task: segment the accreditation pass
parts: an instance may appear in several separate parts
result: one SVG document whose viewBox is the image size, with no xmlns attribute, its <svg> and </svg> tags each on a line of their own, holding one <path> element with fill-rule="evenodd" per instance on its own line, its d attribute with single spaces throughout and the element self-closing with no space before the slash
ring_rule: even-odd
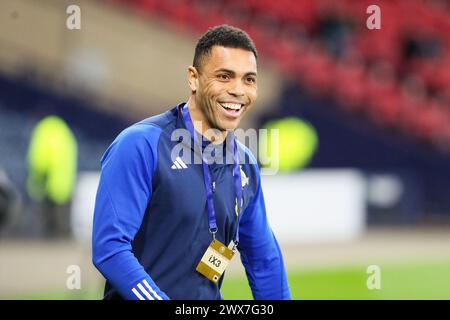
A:
<svg viewBox="0 0 450 320">
<path fill-rule="evenodd" d="M 215 283 L 217 283 L 223 274 L 226 268 L 234 255 L 234 251 L 229 248 L 219 241 L 215 239 L 211 243 L 207 249 L 201 260 L 197 266 L 196 270 L 207 278 Z"/>
</svg>

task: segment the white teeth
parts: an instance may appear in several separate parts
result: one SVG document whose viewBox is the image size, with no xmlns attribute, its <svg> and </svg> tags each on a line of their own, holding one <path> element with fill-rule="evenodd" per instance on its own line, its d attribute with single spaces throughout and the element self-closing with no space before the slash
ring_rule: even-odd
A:
<svg viewBox="0 0 450 320">
<path fill-rule="evenodd" d="M 241 108 L 242 104 L 226 103 L 221 103 L 222 106 L 229 109 L 239 110 Z"/>
</svg>

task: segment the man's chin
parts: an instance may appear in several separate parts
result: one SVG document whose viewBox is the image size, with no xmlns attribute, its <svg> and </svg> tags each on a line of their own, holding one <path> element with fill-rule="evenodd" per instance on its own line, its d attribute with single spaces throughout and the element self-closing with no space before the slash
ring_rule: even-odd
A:
<svg viewBox="0 0 450 320">
<path fill-rule="evenodd" d="M 220 129 L 218 130 L 225 131 L 232 131 L 236 129 L 239 125 L 240 121 L 235 121 L 231 122 L 229 121 L 225 121 L 227 122 L 222 122 L 220 125 Z"/>
</svg>

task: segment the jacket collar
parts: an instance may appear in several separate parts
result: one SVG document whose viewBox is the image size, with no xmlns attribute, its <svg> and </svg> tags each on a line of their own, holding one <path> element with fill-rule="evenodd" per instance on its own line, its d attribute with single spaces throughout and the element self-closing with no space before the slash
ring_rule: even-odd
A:
<svg viewBox="0 0 450 320">
<path fill-rule="evenodd" d="M 226 164 L 225 160 L 226 154 L 227 141 L 232 141 L 229 139 L 236 139 L 233 131 L 229 131 L 227 137 L 224 142 L 218 145 L 214 145 L 216 150 L 222 149 L 223 157 L 223 163 L 213 163 L 213 166 L 221 166 Z M 176 127 L 179 128 L 187 129 L 185 122 L 184 122 L 182 109 L 186 104 L 186 102 L 182 102 L 176 106 L 173 110 L 176 114 L 177 119 L 176 122 Z M 198 134 L 199 141 L 202 141 L 202 151 L 208 146 L 212 144 L 212 142 L 198 133 L 199 132 L 195 132 L 195 134 Z M 195 144 L 193 136 L 191 139 L 189 147 L 193 150 L 195 155 L 200 156 L 198 148 L 194 148 Z M 187 146 L 188 143 L 180 138 L 178 142 L 181 142 Z M 233 165 L 233 162 L 228 164 Z"/>
</svg>

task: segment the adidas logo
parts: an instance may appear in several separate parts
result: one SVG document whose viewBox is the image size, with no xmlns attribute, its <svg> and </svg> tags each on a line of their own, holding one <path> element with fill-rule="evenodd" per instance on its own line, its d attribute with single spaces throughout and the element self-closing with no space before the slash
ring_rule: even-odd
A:
<svg viewBox="0 0 450 320">
<path fill-rule="evenodd" d="M 180 169 L 186 169 L 187 167 L 187 166 L 180 157 L 177 157 L 173 163 L 173 166 L 172 164 L 171 169 L 177 170 Z"/>
</svg>

